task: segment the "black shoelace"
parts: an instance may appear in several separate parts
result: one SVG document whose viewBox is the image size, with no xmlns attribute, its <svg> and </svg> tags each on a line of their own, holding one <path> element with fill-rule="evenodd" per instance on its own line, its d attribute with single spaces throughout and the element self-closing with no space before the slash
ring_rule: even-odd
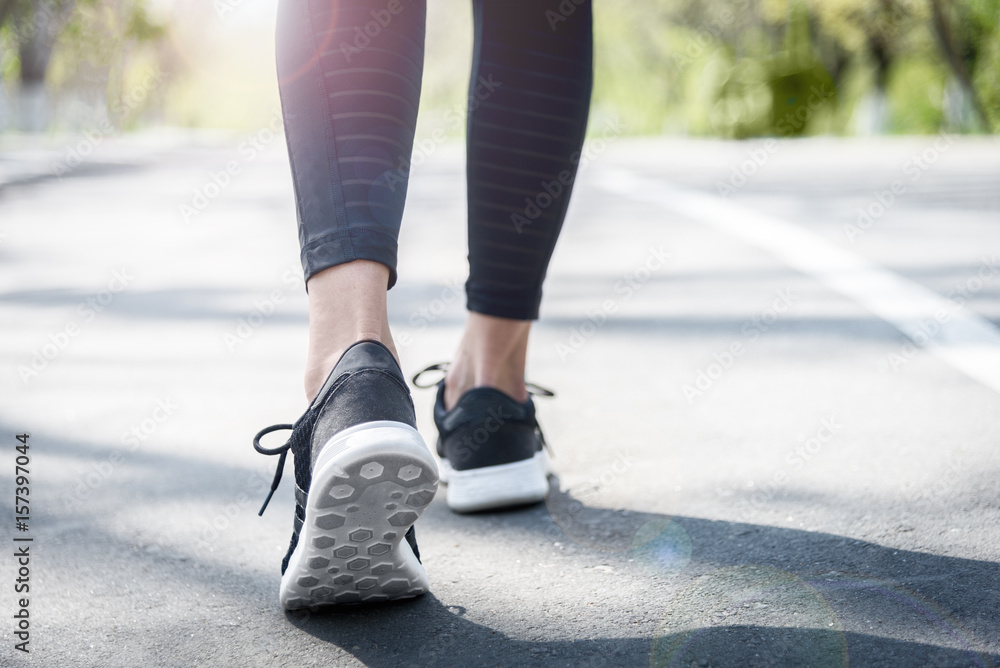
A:
<svg viewBox="0 0 1000 668">
<path fill-rule="evenodd" d="M 451 363 L 447 362 L 441 362 L 429 366 L 415 374 L 411 380 L 414 386 L 420 389 L 429 389 L 439 384 L 444 378 L 443 374 L 440 379 L 433 382 L 421 385 L 418 380 L 426 373 L 435 371 L 439 371 L 445 374 Z M 534 383 L 525 381 L 525 384 L 528 389 L 529 395 L 543 397 L 556 397 L 555 392 Z M 534 427 L 544 448 L 548 451 L 550 455 L 554 455 L 552 448 L 547 442 L 536 418 L 534 421 Z"/>
<path fill-rule="evenodd" d="M 293 443 L 300 437 L 301 430 L 294 429 L 298 425 L 286 424 L 276 424 L 263 429 L 253 438 L 253 447 L 258 453 L 269 456 L 280 455 L 274 477 L 268 495 L 257 515 L 261 516 L 268 505 L 281 480 L 288 451 L 293 447 Z M 281 430 L 291 430 L 292 434 L 286 443 L 276 448 L 265 448 L 260 444 L 260 440 L 265 434 Z"/>
<path fill-rule="evenodd" d="M 434 371 L 440 371 L 445 374 L 450 365 L 449 361 L 433 364 L 418 372 L 414 375 L 411 381 L 416 388 L 423 389 L 427 389 L 435 386 L 440 383 L 444 376 L 433 382 L 422 385 L 417 381 L 426 373 Z M 544 397 L 556 397 L 553 391 L 531 382 L 525 382 L 529 395 Z"/>
<path fill-rule="evenodd" d="M 267 496 L 257 515 L 262 516 L 281 480 L 288 452 L 293 448 L 293 444 L 302 437 L 302 430 L 296 429 L 297 424 L 278 424 L 267 427 L 258 432 L 253 439 L 253 447 L 258 453 L 268 456 L 279 456 L 275 474 Z M 286 443 L 276 448 L 265 448 L 259 443 L 262 437 L 272 432 L 282 430 L 291 430 L 292 434 Z M 412 382 L 415 387 L 425 390 L 438 384 L 440 380 L 422 386 L 418 381 L 425 373 L 436 371 L 446 372 L 449 366 L 448 362 L 432 364 L 414 375 Z M 534 383 L 526 383 L 530 395 L 544 397 L 555 397 L 555 392 Z M 536 421 L 535 425 L 542 443 L 551 453 L 551 449 L 546 442 L 543 434 Z"/>
</svg>

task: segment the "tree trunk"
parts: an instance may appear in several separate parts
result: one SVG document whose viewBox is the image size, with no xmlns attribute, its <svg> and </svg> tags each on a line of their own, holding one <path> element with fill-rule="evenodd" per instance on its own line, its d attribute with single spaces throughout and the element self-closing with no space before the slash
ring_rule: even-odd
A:
<svg viewBox="0 0 1000 668">
<path fill-rule="evenodd" d="M 2 81 L 0 81 L 0 131 L 6 130 L 10 123 L 7 94 Z M 0 0 L 0 28 L 2 28 L 8 18 L 12 16 L 14 7 L 17 0 Z M 0 61 L 0 71 L 2 71 L 2 61 Z"/>
<path fill-rule="evenodd" d="M 861 106 L 867 116 L 862 123 L 863 130 L 869 134 L 878 135 L 885 134 L 888 128 L 888 84 L 889 74 L 893 63 L 889 48 L 882 36 L 871 37 L 869 44 L 871 53 L 875 61 L 875 92 L 866 99 L 866 104 Z"/>
<path fill-rule="evenodd" d="M 7 18 L 11 15 L 17 0 L 0 0 L 0 27 L 3 26 Z"/>
<path fill-rule="evenodd" d="M 948 17 L 941 4 L 941 0 L 930 0 L 934 32 L 940 44 L 946 59 L 956 79 L 970 102 L 982 128 L 989 127 L 988 118 L 973 84 L 970 74 L 962 57 L 959 48 L 952 33 Z"/>
<path fill-rule="evenodd" d="M 20 63 L 20 128 L 26 131 L 39 131 L 46 128 L 50 119 L 49 99 L 45 84 L 46 73 L 55 43 L 73 5 L 72 0 L 57 3 L 32 0 L 26 14 L 16 23 Z"/>
</svg>

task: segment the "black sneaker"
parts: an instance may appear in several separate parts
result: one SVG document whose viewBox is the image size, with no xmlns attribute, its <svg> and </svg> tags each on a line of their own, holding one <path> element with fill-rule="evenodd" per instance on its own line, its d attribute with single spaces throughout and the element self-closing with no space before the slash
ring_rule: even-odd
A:
<svg viewBox="0 0 1000 668">
<path fill-rule="evenodd" d="M 440 460 L 441 481 L 448 485 L 447 504 L 453 511 L 463 513 L 517 506 L 544 501 L 549 490 L 547 477 L 549 473 L 547 446 L 535 416 L 535 409 L 531 395 L 554 396 L 552 392 L 531 384 L 533 390 L 525 403 L 518 402 L 498 389 L 481 387 L 466 391 L 450 411 L 446 410 L 444 401 L 445 387 L 443 379 L 437 385 L 437 394 L 434 410 L 434 421 L 439 433 L 436 450 Z M 414 386 L 425 388 L 433 386 L 417 384 L 420 377 L 424 372 L 447 369 L 447 364 L 436 364 L 418 373 L 413 379 Z"/>
<path fill-rule="evenodd" d="M 435 461 L 417 431 L 412 401 L 402 373 L 390 351 L 380 343 L 368 341 L 354 344 L 343 355 L 309 408 L 294 425 L 274 425 L 263 430 L 254 438 L 254 449 L 263 454 L 281 456 L 271 490 L 261 509 L 262 514 L 279 482 L 287 453 L 292 451 L 295 467 L 296 505 L 291 543 L 282 565 L 280 601 L 287 610 L 415 597 L 428 591 L 426 572 L 420 562 L 412 524 L 436 494 L 438 475 Z M 264 434 L 281 429 L 293 430 L 287 444 L 271 450 L 258 443 Z"/>
</svg>

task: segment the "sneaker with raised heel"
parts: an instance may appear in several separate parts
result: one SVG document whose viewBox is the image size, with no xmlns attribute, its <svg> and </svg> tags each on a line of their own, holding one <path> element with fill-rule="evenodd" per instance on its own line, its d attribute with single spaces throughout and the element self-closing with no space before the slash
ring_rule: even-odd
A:
<svg viewBox="0 0 1000 668">
<path fill-rule="evenodd" d="M 288 451 L 294 456 L 296 504 L 291 542 L 281 568 L 280 603 L 289 610 L 361 603 L 372 603 L 418 596 L 428 591 L 428 579 L 419 558 L 413 525 L 437 492 L 438 472 L 434 459 L 417 430 L 412 401 L 404 378 L 391 352 L 379 342 L 365 341 L 352 345 L 342 356 L 314 401 L 294 425 L 274 425 L 263 430 L 254 437 L 254 449 L 265 455 L 281 455 L 271 489 L 259 513 L 263 513 L 279 483 Z M 264 448 L 259 441 L 265 434 L 282 429 L 292 430 L 288 442 L 277 448 Z"/>
<path fill-rule="evenodd" d="M 447 504 L 454 512 L 465 513 L 506 508 L 541 502 L 548 495 L 549 451 L 536 418 L 532 395 L 555 396 L 552 392 L 533 384 L 526 403 L 518 402 L 500 390 L 486 387 L 473 388 L 462 395 L 451 410 L 446 410 L 444 398 L 445 387 L 443 378 L 438 384 L 433 418 L 439 434 L 436 448 L 440 463 L 441 481 L 447 484 Z M 424 372 L 447 370 L 447 364 L 435 364 L 416 374 L 411 382 L 420 389 L 434 386 L 418 384 Z"/>
</svg>

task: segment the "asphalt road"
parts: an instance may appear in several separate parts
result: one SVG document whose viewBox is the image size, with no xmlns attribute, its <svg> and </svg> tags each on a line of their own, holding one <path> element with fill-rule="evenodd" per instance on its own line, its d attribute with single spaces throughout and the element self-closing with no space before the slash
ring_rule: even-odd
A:
<svg viewBox="0 0 1000 668">
<path fill-rule="evenodd" d="M 458 517 L 436 498 L 416 527 L 433 593 L 411 602 L 325 614 L 284 614 L 277 601 L 279 566 L 289 535 L 294 494 L 287 479 L 262 519 L 256 513 L 276 462 L 253 453 L 250 438 L 264 425 L 295 420 L 306 405 L 301 382 L 307 327 L 289 176 L 280 136 L 190 138 L 170 133 L 104 142 L 75 165 L 63 147 L 0 158 L 0 506 L 0 593 L 0 664 L 51 666 L 523 666 L 1000 666 L 1000 338 L 1000 142 L 949 138 L 732 143 L 618 138 L 612 129 L 591 147 L 553 263 L 530 355 L 530 379 L 556 390 L 558 398 L 537 401 L 557 472 L 548 504 L 509 512 Z M 462 330 L 465 250 L 462 148 L 442 143 L 414 168 L 402 238 L 398 286 L 390 292 L 391 320 L 407 374 L 449 357 Z M 27 532 L 15 527 L 16 434 L 29 432 L 30 508 Z M 30 545 L 29 655 L 18 651 L 17 549 Z M 416 392 L 421 432 L 432 442 L 431 392 Z M 58 159 L 67 164 L 61 179 L 44 176 Z"/>
</svg>

